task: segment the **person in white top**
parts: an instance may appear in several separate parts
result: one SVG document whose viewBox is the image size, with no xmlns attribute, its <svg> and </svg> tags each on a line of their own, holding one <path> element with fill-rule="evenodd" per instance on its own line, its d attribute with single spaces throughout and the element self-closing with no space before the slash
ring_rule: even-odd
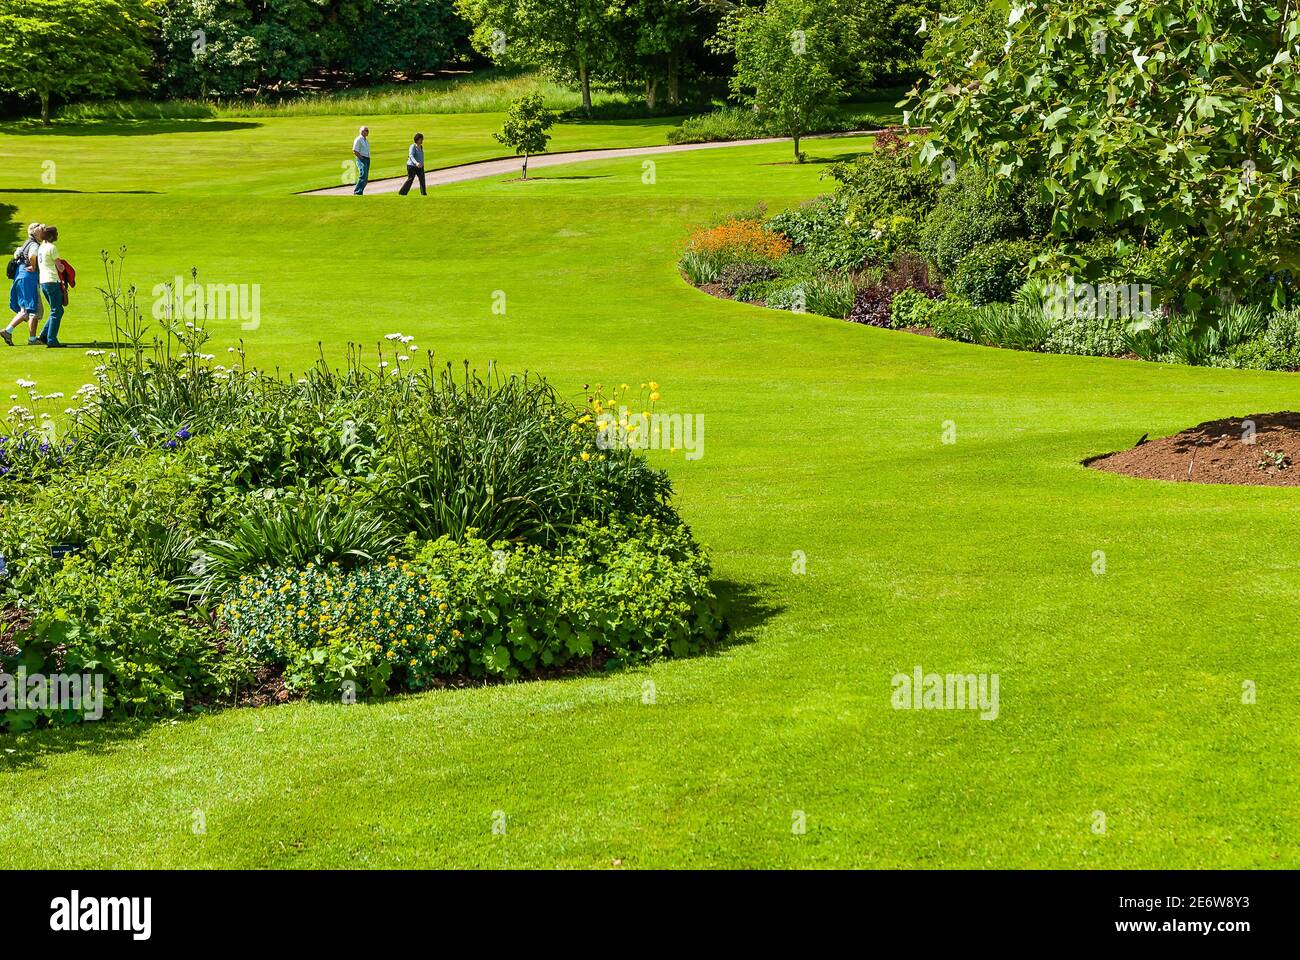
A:
<svg viewBox="0 0 1300 960">
<path fill-rule="evenodd" d="M 352 149 L 357 167 L 357 180 L 353 195 L 362 195 L 367 184 L 370 165 L 370 147 L 368 139 L 369 130 L 367 126 L 361 126 L 359 134 L 354 141 Z"/>
<path fill-rule="evenodd" d="M 41 290 L 50 306 L 50 313 L 38 338 L 38 342 L 43 342 L 48 347 L 53 348 L 62 346 L 58 339 L 58 332 L 64 312 L 63 295 L 63 288 L 58 269 L 59 253 L 56 244 L 59 234 L 56 226 L 46 225 L 41 234 L 41 242 L 37 252 L 37 260 Z"/>
</svg>

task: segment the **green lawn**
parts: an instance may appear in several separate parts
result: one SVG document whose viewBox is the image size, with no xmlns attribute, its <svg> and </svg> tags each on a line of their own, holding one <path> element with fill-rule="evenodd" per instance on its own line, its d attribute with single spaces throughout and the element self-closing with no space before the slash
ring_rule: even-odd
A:
<svg viewBox="0 0 1300 960">
<path fill-rule="evenodd" d="M 317 352 L 403 330 L 443 356 L 542 371 L 575 397 L 584 383 L 659 382 L 665 409 L 706 415 L 705 458 L 651 454 L 673 475 L 681 511 L 710 549 L 740 629 L 717 654 L 615 675 L 428 694 L 351 707 L 300 704 L 139 728 L 119 723 L 0 739 L 0 864 L 13 867 L 106 866 L 813 866 L 1184 867 L 1298 865 L 1300 685 L 1294 665 L 1296 491 L 1161 484 L 1087 471 L 1079 460 L 1211 418 L 1296 407 L 1294 376 L 1004 352 L 717 301 L 684 285 L 673 264 L 689 225 L 763 199 L 775 209 L 816 194 L 825 164 L 788 165 L 786 144 L 656 157 L 652 185 L 639 158 L 548 169 L 536 184 L 477 181 L 436 190 L 428 199 L 295 197 L 290 192 L 331 182 L 354 126 L 344 118 L 259 119 L 256 126 L 154 124 L 135 136 L 84 128 L 0 137 L 0 229 L 37 219 L 59 223 L 62 250 L 84 276 L 64 328 L 69 341 L 104 335 L 93 282 L 98 249 L 128 245 L 128 273 L 145 289 L 193 265 L 207 281 L 262 284 L 262 326 L 214 323 L 216 353 L 242 335 L 256 363 L 300 370 Z M 920 664 L 926 671 L 1000 674 L 1000 715 L 891 709 L 891 676 Z M 432 166 L 501 153 L 489 137 L 497 116 L 422 117 Z M 75 390 L 94 361 L 80 351 L 0 350 L 0 381 L 32 377 L 45 389 Z M 668 122 L 561 127 L 555 149 L 662 142 Z M 810 140 L 817 159 L 867 148 L 864 140 Z M 416 117 L 372 122 L 376 137 L 401 143 Z M 63 193 L 38 192 L 41 160 L 59 160 Z M 1257 683 L 1258 703 L 1240 703 L 1245 679 Z M 793 811 L 805 812 L 807 834 L 791 833 Z M 807 573 L 790 572 L 794 551 L 807 555 Z M 496 290 L 507 293 L 506 315 L 491 312 Z M 956 444 L 941 443 L 944 421 L 956 424 Z M 1106 834 L 1092 832 L 1094 810 L 1106 813 Z M 1106 552 L 1106 574 L 1091 572 L 1096 550 Z M 206 834 L 191 832 L 194 810 L 204 812 Z M 493 834 L 494 811 L 506 813 L 506 834 Z M 658 702 L 641 703 L 647 678 Z"/>
</svg>

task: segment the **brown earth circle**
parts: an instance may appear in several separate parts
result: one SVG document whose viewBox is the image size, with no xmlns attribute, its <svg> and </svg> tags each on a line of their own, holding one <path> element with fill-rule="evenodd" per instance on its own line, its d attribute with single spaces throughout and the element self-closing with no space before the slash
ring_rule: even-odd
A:
<svg viewBox="0 0 1300 960">
<path fill-rule="evenodd" d="M 1144 439 L 1129 449 L 1089 459 L 1083 465 L 1096 469 L 1142 478 L 1181 482 L 1279 486 L 1300 486 L 1300 414 L 1288 411 L 1209 421 L 1170 436 L 1149 440 Z"/>
</svg>

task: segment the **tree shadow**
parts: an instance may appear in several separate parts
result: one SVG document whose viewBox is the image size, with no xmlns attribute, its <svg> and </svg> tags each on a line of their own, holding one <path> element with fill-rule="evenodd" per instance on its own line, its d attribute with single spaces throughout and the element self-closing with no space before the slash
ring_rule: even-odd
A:
<svg viewBox="0 0 1300 960">
<path fill-rule="evenodd" d="M 826 156 L 808 157 L 800 164 L 792 160 L 772 162 L 760 164 L 766 166 L 811 166 L 829 164 L 850 161 L 862 156 L 869 151 L 865 150 L 860 151 L 846 152 Z"/>
<path fill-rule="evenodd" d="M 258 128 L 264 125 L 260 122 L 243 120 L 132 120 L 57 121 L 48 125 L 27 121 L 0 125 L 0 133 L 18 136 L 148 136 L 192 132 L 225 132 Z"/>
<path fill-rule="evenodd" d="M 25 237 L 26 233 L 24 226 L 18 221 L 16 215 L 18 209 L 16 205 L 5 203 L 0 203 L 0 251 L 10 251 L 15 250 Z"/>
<path fill-rule="evenodd" d="M 580 181 L 585 180 L 608 179 L 610 175 L 583 175 L 553 176 L 531 175 L 526 182 L 530 183 L 541 181 Z M 520 178 L 515 178 L 511 180 L 500 181 L 504 183 L 520 183 L 525 182 Z"/>
<path fill-rule="evenodd" d="M 602 118 L 597 112 L 590 116 L 572 115 L 567 114 L 561 118 L 560 123 L 567 125 L 597 125 L 617 127 L 634 127 L 638 128 L 663 126 L 666 122 L 679 126 L 690 114 L 668 114 L 636 118 Z"/>
<path fill-rule="evenodd" d="M 148 190 L 87 191 L 55 188 L 4 188 L 0 192 L 11 194 L 83 194 L 106 195 L 156 195 L 159 191 Z"/>
</svg>

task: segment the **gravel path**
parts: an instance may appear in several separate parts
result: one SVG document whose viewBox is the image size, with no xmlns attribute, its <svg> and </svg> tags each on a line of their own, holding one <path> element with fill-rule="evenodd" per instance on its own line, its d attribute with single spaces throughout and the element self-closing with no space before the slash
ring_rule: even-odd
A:
<svg viewBox="0 0 1300 960">
<path fill-rule="evenodd" d="M 719 142 L 589 150 L 545 154 L 532 157 L 529 162 L 530 176 L 536 169 L 584 161 L 621 158 L 711 149 L 789 142 L 789 138 L 776 137 Z M 512 157 L 429 170 L 426 175 L 426 183 L 431 187 L 498 175 L 518 175 L 522 165 L 521 158 Z M 395 193 L 401 188 L 405 176 L 368 181 L 366 193 Z M 353 185 L 342 186 L 306 191 L 302 195 L 352 195 Z M 810 139 L 872 135 L 880 131 L 866 130 L 845 133 L 825 134 L 803 138 Z M 418 182 L 411 189 L 418 190 Z"/>
</svg>

